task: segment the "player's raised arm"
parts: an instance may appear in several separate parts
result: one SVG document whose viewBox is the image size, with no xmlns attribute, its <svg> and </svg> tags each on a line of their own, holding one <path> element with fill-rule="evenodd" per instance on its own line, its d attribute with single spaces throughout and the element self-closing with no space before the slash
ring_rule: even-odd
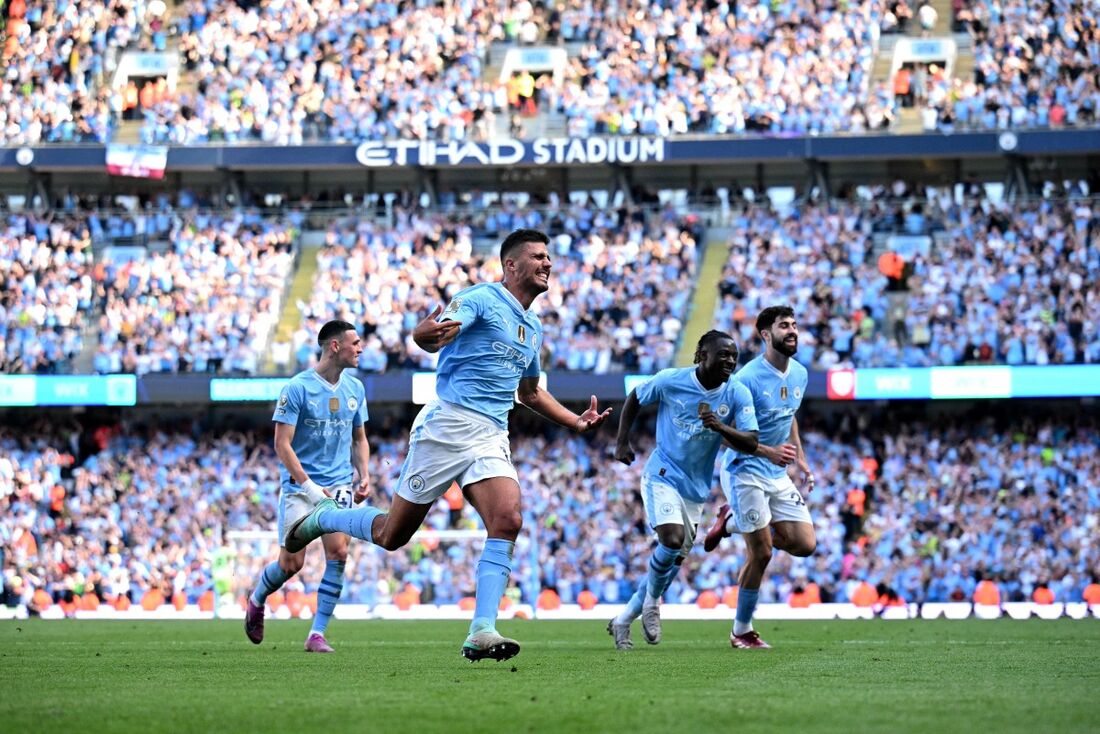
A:
<svg viewBox="0 0 1100 734">
<path fill-rule="evenodd" d="M 534 376 L 520 379 L 517 393 L 520 402 L 538 414 L 562 426 L 584 434 L 599 426 L 611 414 L 612 409 L 608 408 L 601 413 L 598 409 L 597 397 L 592 396 L 589 408 L 579 416 L 566 408 L 546 390 L 541 388 L 538 377 Z"/>
<path fill-rule="evenodd" d="M 441 305 L 437 305 L 433 311 L 414 328 L 413 339 L 420 348 L 431 353 L 437 352 L 443 347 L 452 342 L 458 336 L 462 325 L 461 321 L 449 320 L 439 321 L 438 319 L 444 312 Z"/>
<path fill-rule="evenodd" d="M 632 390 L 624 403 L 618 427 L 615 459 L 629 466 L 633 462 L 635 455 L 630 443 L 630 432 L 640 408 L 640 404 L 635 390 Z"/>
</svg>

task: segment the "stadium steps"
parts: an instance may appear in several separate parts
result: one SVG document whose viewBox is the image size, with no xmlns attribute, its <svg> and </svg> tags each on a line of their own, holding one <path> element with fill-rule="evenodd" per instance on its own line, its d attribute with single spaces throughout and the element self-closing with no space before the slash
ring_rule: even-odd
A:
<svg viewBox="0 0 1100 734">
<path fill-rule="evenodd" d="M 893 132 L 903 134 L 918 134 L 924 132 L 920 115 L 921 111 L 919 107 L 913 107 L 909 108 L 900 108 L 898 111 L 897 120 L 892 130 Z"/>
<path fill-rule="evenodd" d="M 74 374 L 94 374 L 94 358 L 99 345 L 100 332 L 99 313 L 87 314 L 90 318 L 85 319 L 81 334 L 83 347 L 72 361 L 72 370 Z"/>
<path fill-rule="evenodd" d="M 288 287 L 284 292 L 282 311 L 271 344 L 282 342 L 291 343 L 294 334 L 301 322 L 301 314 L 298 306 L 298 302 L 308 302 L 313 288 L 313 282 L 318 269 L 318 255 L 321 249 L 321 244 L 304 235 L 300 241 L 301 246 L 297 256 L 297 268 Z M 268 349 L 263 369 L 265 373 L 274 373 L 276 369 L 273 358 L 273 350 Z"/>
<path fill-rule="evenodd" d="M 722 273 L 729 254 L 728 244 L 733 229 L 728 227 L 709 227 L 703 239 L 703 250 L 694 292 L 688 310 L 688 320 L 681 331 L 676 363 L 678 367 L 692 364 L 695 345 L 700 337 L 712 327 Z M 721 329 L 730 325 L 719 325 Z"/>
<path fill-rule="evenodd" d="M 954 78 L 966 82 L 974 79 L 975 62 L 973 41 L 969 33 L 956 33 L 954 36 L 957 48 L 957 53 L 952 73 Z"/>
</svg>

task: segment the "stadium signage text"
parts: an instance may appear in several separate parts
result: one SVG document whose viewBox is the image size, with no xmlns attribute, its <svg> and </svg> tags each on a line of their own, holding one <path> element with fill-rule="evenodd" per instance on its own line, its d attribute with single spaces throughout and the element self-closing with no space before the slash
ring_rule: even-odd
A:
<svg viewBox="0 0 1100 734">
<path fill-rule="evenodd" d="M 662 139 L 638 137 L 606 138 L 539 138 L 527 142 L 511 139 L 504 139 L 483 143 L 456 141 L 445 143 L 406 140 L 384 141 L 366 141 L 356 148 L 356 160 L 366 167 L 381 167 L 415 165 L 428 166 L 505 166 L 523 163 L 538 165 L 578 165 L 620 163 L 626 164 L 645 163 L 657 163 L 665 161 L 666 141 Z"/>
</svg>

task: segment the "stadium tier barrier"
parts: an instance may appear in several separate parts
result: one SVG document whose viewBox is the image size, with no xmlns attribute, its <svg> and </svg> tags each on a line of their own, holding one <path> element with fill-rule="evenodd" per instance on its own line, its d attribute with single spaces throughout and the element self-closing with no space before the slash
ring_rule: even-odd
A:
<svg viewBox="0 0 1100 734">
<path fill-rule="evenodd" d="M 973 618 L 987 620 L 1005 617 L 1017 620 L 1037 618 L 1043 620 L 1100 618 L 1100 606 L 1079 602 L 1044 604 L 1029 602 L 1008 602 L 996 607 L 960 602 L 913 604 L 881 608 L 863 607 L 848 603 L 825 603 L 796 608 L 780 603 L 763 603 L 758 606 L 754 619 L 776 621 L 882 620 L 946 619 L 957 620 Z M 139 621 L 143 620 L 184 621 L 221 619 L 244 620 L 244 609 L 231 601 L 213 611 L 204 611 L 194 604 L 177 609 L 169 603 L 149 612 L 137 604 L 123 611 L 104 605 L 94 611 L 79 610 L 68 618 L 58 605 L 52 605 L 38 616 L 46 621 L 61 619 Z M 419 604 L 403 610 L 392 604 L 339 604 L 333 616 L 342 620 L 469 620 L 470 612 L 455 604 Z M 501 611 L 500 618 L 506 620 L 580 620 L 603 621 L 621 612 L 622 604 L 599 604 L 584 610 L 579 604 L 563 604 L 556 610 L 536 610 L 530 605 L 520 604 Z M 695 604 L 662 604 L 662 620 L 704 621 L 731 621 L 735 610 L 722 603 L 706 610 Z M 30 616 L 25 606 L 0 607 L 0 620 L 26 619 Z M 285 605 L 271 614 L 270 618 L 285 620 L 293 617 Z M 309 619 L 312 615 L 307 606 L 298 615 L 298 619 Z"/>
</svg>

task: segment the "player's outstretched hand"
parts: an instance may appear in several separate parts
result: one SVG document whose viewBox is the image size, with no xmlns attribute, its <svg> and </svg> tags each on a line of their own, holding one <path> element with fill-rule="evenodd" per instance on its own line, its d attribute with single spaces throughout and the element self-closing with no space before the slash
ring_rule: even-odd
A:
<svg viewBox="0 0 1100 734">
<path fill-rule="evenodd" d="M 453 341 L 459 334 L 461 322 L 449 320 L 441 322 L 437 321 L 438 317 L 443 313 L 442 305 L 437 304 L 436 308 L 423 320 L 416 325 L 413 334 L 414 340 L 418 346 L 429 352 L 435 352 Z"/>
<path fill-rule="evenodd" d="M 364 476 L 356 484 L 353 496 L 353 500 L 356 504 L 360 503 L 369 497 L 371 493 L 370 476 Z"/>
<path fill-rule="evenodd" d="M 576 424 L 576 430 L 580 433 L 586 433 L 599 426 L 612 412 L 612 408 L 608 408 L 601 413 L 598 409 L 597 397 L 592 395 L 589 408 L 583 413 L 579 417 Z"/>
<path fill-rule="evenodd" d="M 635 453 L 629 443 L 630 442 L 617 444 L 615 452 L 615 459 L 620 462 L 629 466 L 635 460 Z"/>
</svg>

